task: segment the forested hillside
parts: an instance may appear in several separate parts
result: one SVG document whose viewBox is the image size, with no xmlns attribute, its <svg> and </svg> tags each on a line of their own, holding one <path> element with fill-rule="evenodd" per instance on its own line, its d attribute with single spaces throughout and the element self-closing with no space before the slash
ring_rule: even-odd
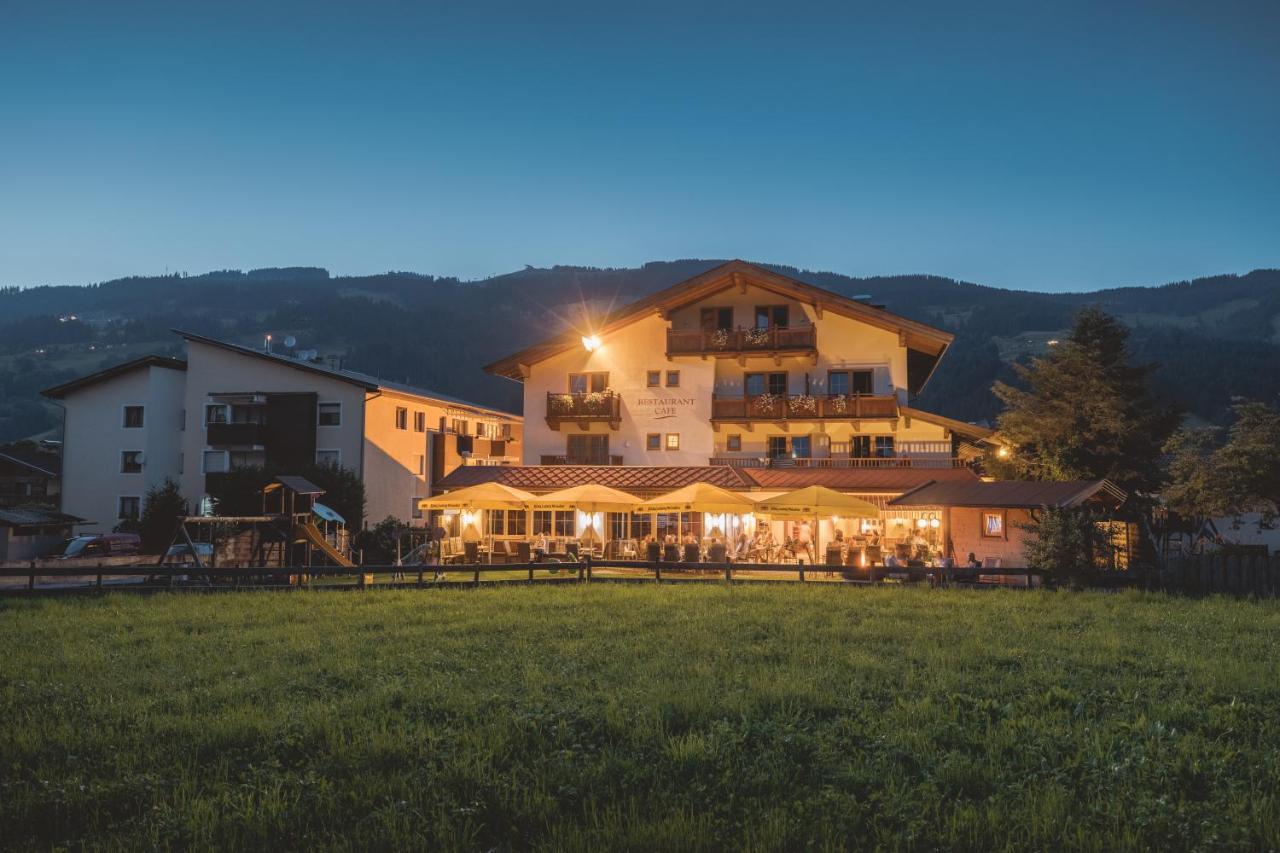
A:
<svg viewBox="0 0 1280 853">
<path fill-rule="evenodd" d="M 300 347 L 339 357 L 351 368 L 519 411 L 520 386 L 484 374 L 480 366 L 577 321 L 707 270 L 721 260 L 654 262 L 637 269 L 533 268 L 472 283 L 411 273 L 336 278 L 317 268 L 218 271 L 196 276 L 138 277 L 82 286 L 0 290 L 0 441 L 47 433 L 58 425 L 57 410 L 38 398 L 39 389 L 147 352 L 180 354 L 180 345 L 170 329 L 181 328 L 244 342 L 260 341 L 264 333 L 295 336 Z M 956 343 L 917 404 L 962 420 L 987 420 L 999 410 L 989 386 L 997 379 L 1012 380 L 1012 362 L 1031 357 L 1064 331 L 1079 306 L 1095 302 L 1133 327 L 1137 356 L 1164 365 L 1156 375 L 1157 389 L 1199 419 L 1220 422 L 1233 395 L 1275 401 L 1280 392 L 1280 269 L 1150 287 L 1135 287 L 1087 293 L 1045 294 L 992 288 L 933 276 L 855 277 L 772 266 L 779 271 L 850 296 L 866 295 L 889 310 L 954 331 Z"/>
</svg>

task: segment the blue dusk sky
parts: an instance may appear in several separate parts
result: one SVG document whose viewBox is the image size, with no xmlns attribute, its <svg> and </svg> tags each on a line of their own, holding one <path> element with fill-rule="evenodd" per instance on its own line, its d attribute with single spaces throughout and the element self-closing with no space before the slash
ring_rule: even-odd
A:
<svg viewBox="0 0 1280 853">
<path fill-rule="evenodd" d="M 475 278 L 532 265 L 626 266 L 659 259 L 739 257 L 857 275 L 933 273 L 1004 287 L 1057 290 L 1143 284 L 1280 265 L 1280 2 L 1038 3 L 500 3 L 133 3 L 0 0 L 0 286 L 86 283 L 131 274 L 291 265 L 325 266 L 338 275 L 403 270 Z"/>
</svg>

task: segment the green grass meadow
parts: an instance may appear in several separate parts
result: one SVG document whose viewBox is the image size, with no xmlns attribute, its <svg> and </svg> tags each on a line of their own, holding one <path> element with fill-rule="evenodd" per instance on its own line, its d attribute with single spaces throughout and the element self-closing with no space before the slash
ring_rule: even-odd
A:
<svg viewBox="0 0 1280 853">
<path fill-rule="evenodd" d="M 1157 595 L 778 586 L 626 586 L 599 584 L 474 590 L 138 595 L 0 601 L 0 844 L 7 848 L 436 849 L 664 850 L 669 849 L 1280 849 L 1280 602 L 1175 599 Z"/>
</svg>

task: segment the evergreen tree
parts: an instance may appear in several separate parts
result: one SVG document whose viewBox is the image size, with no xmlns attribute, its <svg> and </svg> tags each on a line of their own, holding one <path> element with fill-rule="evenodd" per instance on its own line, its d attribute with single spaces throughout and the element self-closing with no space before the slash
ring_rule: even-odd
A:
<svg viewBox="0 0 1280 853">
<path fill-rule="evenodd" d="M 1166 448 L 1170 454 L 1168 487 L 1163 494 L 1171 509 L 1186 517 L 1201 518 L 1217 515 L 1239 515 L 1258 512 L 1267 523 L 1280 515 L 1280 412 L 1261 402 L 1239 401 L 1232 408 L 1235 419 L 1227 434 L 1227 441 L 1218 447 L 1219 430 L 1184 430 L 1175 435 Z"/>
<path fill-rule="evenodd" d="M 147 553 L 159 553 L 169 546 L 177 529 L 178 519 L 188 514 L 188 506 L 178 484 L 167 478 L 163 483 L 148 490 L 144 503 L 144 510 L 140 519 L 136 524 L 136 531 L 141 537 L 142 552 Z"/>
<path fill-rule="evenodd" d="M 1133 365 L 1130 359 L 1127 328 L 1099 309 L 1090 306 L 1078 313 L 1071 335 L 1047 355 L 1017 369 L 1026 390 L 997 382 L 993 390 L 1007 407 L 999 418 L 1000 433 L 1015 448 L 1007 462 L 1016 475 L 1025 479 L 1058 480 L 1107 478 L 1129 491 L 1152 491 L 1159 485 L 1161 449 L 1179 422 L 1177 412 L 1156 400 L 1146 385 L 1155 365 Z"/>
<path fill-rule="evenodd" d="M 1023 547 L 1028 567 L 1048 571 L 1058 583 L 1076 588 L 1085 588 L 1095 573 L 1100 559 L 1106 556 L 1108 544 L 1095 514 L 1085 507 L 1041 508 L 1031 524 L 1021 526 L 1030 533 Z"/>
</svg>

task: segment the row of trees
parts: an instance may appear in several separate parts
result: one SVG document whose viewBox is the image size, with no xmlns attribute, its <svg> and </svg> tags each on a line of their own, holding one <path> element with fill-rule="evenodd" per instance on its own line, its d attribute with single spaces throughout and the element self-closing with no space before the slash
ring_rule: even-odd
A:
<svg viewBox="0 0 1280 853">
<path fill-rule="evenodd" d="M 1090 307 L 1078 313 L 1070 336 L 1044 356 L 1017 367 L 1021 388 L 999 381 L 992 390 L 1006 407 L 998 420 L 1001 435 L 1014 449 L 1009 455 L 990 459 L 992 473 L 1005 478 L 1048 480 L 1109 479 L 1130 493 L 1130 510 L 1142 515 L 1162 504 L 1197 527 L 1205 517 L 1259 512 L 1268 521 L 1280 512 L 1280 413 L 1267 403 L 1239 400 L 1233 407 L 1233 421 L 1229 429 L 1181 427 L 1182 414 L 1152 393 L 1150 381 L 1157 366 L 1133 363 L 1127 327 L 1099 309 Z M 1027 558 L 1045 567 L 1076 575 L 1101 545 L 1094 518 L 1084 509 L 1041 514 Z"/>
</svg>

